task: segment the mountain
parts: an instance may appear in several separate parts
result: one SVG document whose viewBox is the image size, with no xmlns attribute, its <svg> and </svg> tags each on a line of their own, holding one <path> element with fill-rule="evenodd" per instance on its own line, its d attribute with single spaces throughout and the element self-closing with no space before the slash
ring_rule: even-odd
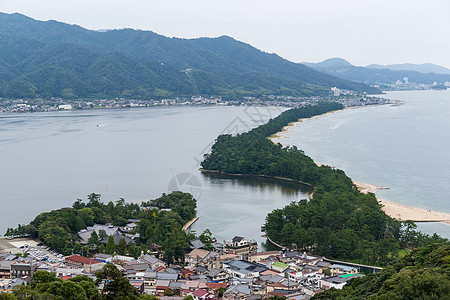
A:
<svg viewBox="0 0 450 300">
<path fill-rule="evenodd" d="M 318 63 L 306 63 L 308 62 L 302 63 L 305 65 L 309 67 L 323 68 L 325 69 L 330 68 L 343 67 L 348 66 L 352 66 L 352 64 L 346 60 L 341 58 L 330 58 Z"/>
<path fill-rule="evenodd" d="M 247 44 L 228 37 L 187 39 L 170 38 L 148 31 L 128 29 L 101 31 L 88 30 L 76 25 L 71 25 L 55 21 L 38 21 L 20 14 L 8 14 L 0 13 L 0 96 L 12 98 L 27 97 L 111 97 L 158 98 L 194 95 L 194 84 L 203 96 L 216 95 L 231 99 L 244 96 L 257 96 L 263 94 L 303 96 L 319 94 L 329 94 L 330 87 L 375 93 L 380 90 L 358 83 L 321 73 L 306 66 L 288 61 L 275 54 L 265 53 Z M 181 70 L 192 69 L 189 77 Z"/>
<path fill-rule="evenodd" d="M 450 74 L 421 73 L 421 72 L 410 70 L 395 70 L 383 69 L 355 66 L 343 59 L 339 58 L 332 58 L 319 63 L 303 63 L 306 65 L 316 70 L 341 78 L 358 82 L 363 82 L 369 84 L 375 84 L 379 85 L 394 84 L 398 80 L 403 81 L 404 77 L 408 77 L 409 82 L 413 83 L 430 84 L 436 82 L 441 84 L 450 81 Z"/>
<path fill-rule="evenodd" d="M 398 71 L 400 70 L 404 70 L 415 71 L 423 73 L 449 74 L 450 74 L 450 69 L 446 68 L 442 66 L 430 63 L 418 64 L 404 63 L 406 64 L 397 64 L 385 65 L 373 64 L 366 66 L 367 68 L 382 69 L 386 69 Z"/>
</svg>

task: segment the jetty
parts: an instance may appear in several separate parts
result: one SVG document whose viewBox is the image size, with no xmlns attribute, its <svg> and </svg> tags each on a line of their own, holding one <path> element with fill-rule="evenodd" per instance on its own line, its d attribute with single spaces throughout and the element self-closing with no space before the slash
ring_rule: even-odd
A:
<svg viewBox="0 0 450 300">
<path fill-rule="evenodd" d="M 189 229 L 189 228 L 200 218 L 196 216 L 183 226 L 182 230 L 185 231 Z"/>
</svg>

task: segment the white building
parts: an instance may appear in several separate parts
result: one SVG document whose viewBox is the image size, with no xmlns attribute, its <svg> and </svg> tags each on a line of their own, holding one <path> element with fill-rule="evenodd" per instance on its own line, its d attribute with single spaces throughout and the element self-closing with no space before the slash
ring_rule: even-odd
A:
<svg viewBox="0 0 450 300">
<path fill-rule="evenodd" d="M 64 104 L 62 105 L 58 105 L 58 109 L 63 110 L 70 110 L 72 109 L 72 105 L 68 104 Z"/>
<path fill-rule="evenodd" d="M 341 91 L 340 89 L 336 87 L 332 87 L 331 90 L 333 92 L 333 96 L 337 97 L 340 96 L 341 92 Z"/>
</svg>

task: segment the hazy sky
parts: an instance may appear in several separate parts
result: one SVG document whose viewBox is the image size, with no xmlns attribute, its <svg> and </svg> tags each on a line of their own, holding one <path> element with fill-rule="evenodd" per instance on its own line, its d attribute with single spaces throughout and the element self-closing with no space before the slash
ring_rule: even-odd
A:
<svg viewBox="0 0 450 300">
<path fill-rule="evenodd" d="M 91 29 L 121 28 L 126 27 L 153 31 L 168 36 L 191 38 L 195 37 L 228 35 L 252 45 L 266 52 L 274 52 L 287 59 L 297 62 L 309 61 L 316 62 L 332 57 L 342 57 L 357 65 L 365 65 L 373 63 L 386 64 L 410 62 L 415 63 L 431 62 L 450 68 L 450 0 L 271 0 L 168 0 L 162 1 L 138 0 L 0 0 L 0 12 L 18 12 L 40 20 L 52 19 L 82 26 Z"/>
</svg>

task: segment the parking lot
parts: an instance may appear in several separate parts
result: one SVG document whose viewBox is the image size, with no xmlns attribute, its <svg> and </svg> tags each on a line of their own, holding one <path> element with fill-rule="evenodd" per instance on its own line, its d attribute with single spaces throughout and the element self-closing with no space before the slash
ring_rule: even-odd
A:
<svg viewBox="0 0 450 300">
<path fill-rule="evenodd" d="M 55 263 L 59 262 L 64 261 L 64 256 L 58 253 L 57 253 L 33 240 L 26 238 L 17 238 L 12 240 L 4 239 L 0 239 L 0 247 L 2 251 L 9 252 L 13 254 L 20 254 L 22 255 L 26 252 L 30 258 L 40 261 L 47 261 L 51 263 Z"/>
</svg>

